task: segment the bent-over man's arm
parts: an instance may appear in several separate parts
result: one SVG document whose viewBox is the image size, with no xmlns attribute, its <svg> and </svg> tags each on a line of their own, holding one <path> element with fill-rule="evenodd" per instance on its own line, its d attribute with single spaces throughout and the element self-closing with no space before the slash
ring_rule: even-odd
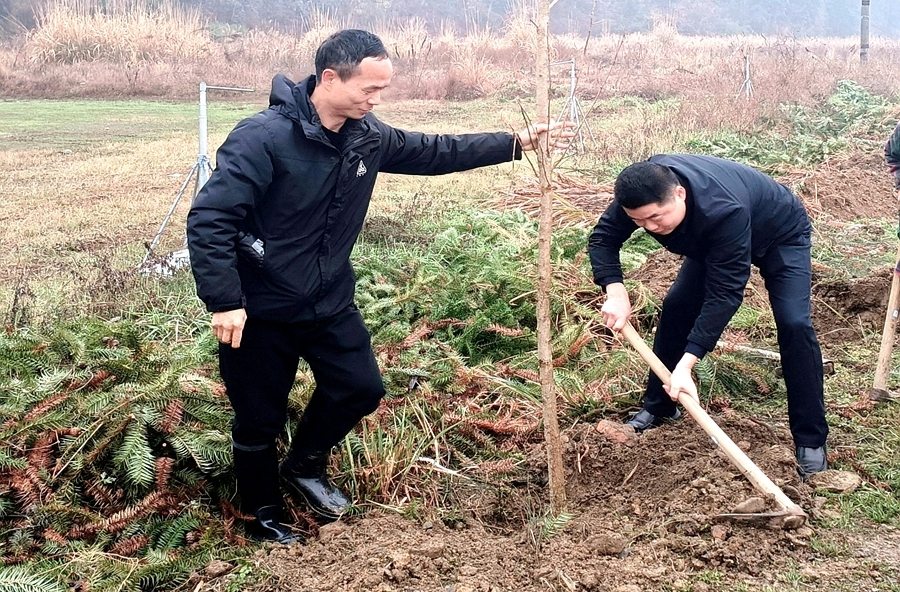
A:
<svg viewBox="0 0 900 592">
<path fill-rule="evenodd" d="M 713 349 L 722 333 L 740 306 L 751 271 L 751 226 L 749 213 L 743 209 L 738 208 L 723 218 L 712 233 L 703 239 L 708 240 L 708 251 L 705 259 L 706 275 L 705 287 L 697 291 L 702 293 L 703 303 L 700 313 L 688 337 L 688 342 L 685 352 L 700 358 Z"/>
<path fill-rule="evenodd" d="M 630 300 L 625 286 L 620 257 L 620 251 L 623 244 L 638 227 L 615 202 L 608 207 L 595 226 L 588 240 L 588 249 L 595 283 L 603 289 L 606 294 L 606 299 L 601 309 L 603 320 L 610 329 L 617 331 L 623 328 L 631 315 L 632 310 Z"/>
</svg>

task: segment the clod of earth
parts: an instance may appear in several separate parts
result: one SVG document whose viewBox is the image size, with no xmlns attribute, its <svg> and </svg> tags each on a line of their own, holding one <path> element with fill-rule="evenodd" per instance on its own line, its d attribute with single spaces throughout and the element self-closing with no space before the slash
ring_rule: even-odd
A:
<svg viewBox="0 0 900 592">
<path fill-rule="evenodd" d="M 637 434 L 632 426 L 623 423 L 606 420 L 601 420 L 596 424 L 595 429 L 604 436 L 611 442 L 617 444 L 623 444 L 629 446 L 633 446 L 637 441 Z"/>
<path fill-rule="evenodd" d="M 855 473 L 847 471 L 833 470 L 829 470 L 811 475 L 807 480 L 808 484 L 818 490 L 842 494 L 853 492 L 862 484 L 862 478 Z"/>
<path fill-rule="evenodd" d="M 734 507 L 733 512 L 739 514 L 754 514 L 763 512 L 766 510 L 767 504 L 763 498 L 757 497 L 752 497 L 741 502 Z"/>
</svg>

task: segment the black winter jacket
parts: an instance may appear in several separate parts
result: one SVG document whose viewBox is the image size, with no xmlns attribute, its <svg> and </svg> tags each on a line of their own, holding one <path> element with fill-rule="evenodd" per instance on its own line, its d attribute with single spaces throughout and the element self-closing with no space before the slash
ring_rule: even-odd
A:
<svg viewBox="0 0 900 592">
<path fill-rule="evenodd" d="M 353 302 L 355 280 L 349 257 L 363 224 L 378 172 L 430 175 L 442 174 L 506 162 L 522 155 L 512 133 L 433 135 L 391 128 L 370 113 L 360 120 L 347 119 L 341 132 L 346 137 L 340 151 L 331 144 L 309 99 L 316 82 L 314 75 L 296 85 L 280 74 L 273 79 L 269 109 L 240 122 L 217 151 L 217 168 L 197 196 L 188 215 L 187 232 L 190 257 L 199 296 L 211 312 L 246 308 L 248 317 L 287 322 L 310 320 L 334 315 Z M 237 254 L 238 237 L 245 232 L 259 239 L 264 255 L 257 263 Z"/>
<path fill-rule="evenodd" d="M 900 190 L 900 123 L 898 123 L 890 137 L 885 144 L 885 160 L 890 172 L 894 178 L 894 184 L 896 189 Z"/>
<path fill-rule="evenodd" d="M 704 298 L 701 312 L 689 336 L 686 351 L 701 357 L 714 348 L 719 337 L 741 303 L 753 260 L 764 255 L 773 245 L 807 241 L 811 228 L 808 216 L 801 202 L 789 189 L 750 167 L 715 157 L 676 154 L 652 156 L 649 161 L 668 167 L 677 175 L 687 194 L 685 219 L 670 235 L 649 234 L 668 250 L 706 264 L 706 287 L 698 286 L 698 298 Z M 618 204 L 614 201 L 600 218 L 589 239 L 589 251 L 595 283 L 601 286 L 623 281 L 619 252 L 623 244 L 638 227 Z"/>
</svg>

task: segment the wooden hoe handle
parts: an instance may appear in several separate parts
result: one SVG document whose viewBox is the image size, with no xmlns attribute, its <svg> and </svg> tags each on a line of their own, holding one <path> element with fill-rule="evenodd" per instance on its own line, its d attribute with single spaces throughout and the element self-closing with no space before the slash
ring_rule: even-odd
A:
<svg viewBox="0 0 900 592">
<path fill-rule="evenodd" d="M 731 461 L 759 492 L 768 496 L 772 496 L 787 518 L 781 525 L 785 528 L 797 528 L 806 522 L 807 514 L 783 493 L 724 432 L 692 397 L 682 395 L 678 401 L 719 447 Z M 629 322 L 620 332 L 651 368 L 664 384 L 670 384 L 671 373 L 636 331 Z"/>
<path fill-rule="evenodd" d="M 892 280 L 880 347 L 873 385 L 870 397 L 874 400 L 888 399 L 887 382 L 898 321 L 900 314 L 900 273 L 898 269 L 900 265 L 900 248 L 898 248 L 897 263 L 892 275 Z"/>
</svg>

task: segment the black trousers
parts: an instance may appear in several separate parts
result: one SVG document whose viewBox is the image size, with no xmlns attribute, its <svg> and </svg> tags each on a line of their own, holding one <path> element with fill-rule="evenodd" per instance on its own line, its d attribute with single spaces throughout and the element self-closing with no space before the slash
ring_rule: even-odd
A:
<svg viewBox="0 0 900 592">
<path fill-rule="evenodd" d="M 316 386 L 293 437 L 290 457 L 327 452 L 342 440 L 364 416 L 374 411 L 386 392 L 371 346 L 370 335 L 357 308 L 352 305 L 334 316 L 311 322 L 285 323 L 248 319 L 244 329 L 240 347 L 236 349 L 226 344 L 219 344 L 220 369 L 235 415 L 232 426 L 236 476 L 244 510 L 250 512 L 263 506 L 280 503 L 275 442 L 286 425 L 288 395 L 294 384 L 300 358 L 308 363 L 314 375 Z"/>
<path fill-rule="evenodd" d="M 819 447 L 825 444 L 828 432 L 825 414 L 821 350 L 811 321 L 811 265 L 809 237 L 805 235 L 788 244 L 773 246 L 765 256 L 754 260 L 765 282 L 776 325 L 783 373 L 787 392 L 790 429 L 796 446 Z M 659 319 L 653 350 L 671 371 L 683 356 L 689 334 L 702 308 L 706 271 L 705 263 L 686 258 L 677 277 L 665 298 Z M 651 372 L 644 398 L 643 408 L 656 416 L 672 416 L 676 405 L 663 390 L 661 381 Z"/>
</svg>

